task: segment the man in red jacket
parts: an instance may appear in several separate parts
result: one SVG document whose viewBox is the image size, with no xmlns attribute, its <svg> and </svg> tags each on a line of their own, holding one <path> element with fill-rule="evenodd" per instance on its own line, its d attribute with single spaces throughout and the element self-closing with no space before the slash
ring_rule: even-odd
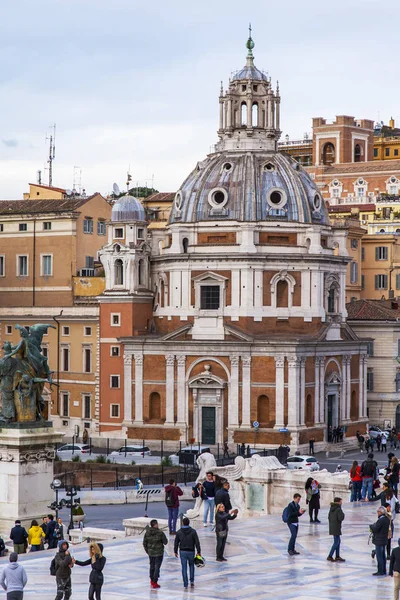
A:
<svg viewBox="0 0 400 600">
<path fill-rule="evenodd" d="M 169 532 L 172 536 L 176 534 L 176 525 L 179 509 L 179 496 L 183 495 L 181 488 L 177 485 L 174 479 L 170 479 L 169 484 L 165 488 L 165 501 L 168 511 L 168 520 Z"/>
</svg>

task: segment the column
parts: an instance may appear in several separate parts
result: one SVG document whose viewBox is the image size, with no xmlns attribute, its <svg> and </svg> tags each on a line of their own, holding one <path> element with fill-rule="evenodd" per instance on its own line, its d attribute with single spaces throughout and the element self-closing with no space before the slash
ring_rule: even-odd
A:
<svg viewBox="0 0 400 600">
<path fill-rule="evenodd" d="M 347 386 L 347 356 L 342 356 L 342 378 L 340 394 L 340 412 L 339 423 L 343 422 L 346 418 L 346 408 Z"/>
<path fill-rule="evenodd" d="M 275 424 L 274 429 L 280 429 L 285 427 L 284 419 L 284 369 L 285 359 L 284 355 L 276 355 L 275 358 L 276 375 L 275 376 Z"/>
<path fill-rule="evenodd" d="M 364 357 L 363 355 L 359 355 L 359 390 L 358 399 L 359 407 L 359 411 L 358 415 L 359 419 L 363 418 L 364 414 L 363 415 L 364 401 Z"/>
<path fill-rule="evenodd" d="M 247 128 L 251 128 L 252 126 L 252 103 L 251 99 L 248 99 L 247 102 Z"/>
<path fill-rule="evenodd" d="M 186 409 L 186 369 L 185 371 L 186 355 L 177 356 L 177 421 L 177 425 L 182 426 L 188 426 L 188 417 Z"/>
<path fill-rule="evenodd" d="M 289 372 L 288 391 L 288 428 L 298 428 L 300 416 L 299 405 L 299 396 L 300 398 L 299 389 L 300 365 L 300 359 L 296 356 L 290 356 L 288 359 Z"/>
<path fill-rule="evenodd" d="M 276 100 L 276 129 L 279 130 L 280 128 L 280 100 L 278 97 Z"/>
<path fill-rule="evenodd" d="M 351 403 L 351 356 L 347 356 L 346 371 L 347 369 L 346 378 L 347 389 L 346 398 L 346 419 L 350 421 Z"/>
<path fill-rule="evenodd" d="M 233 429 L 238 428 L 239 424 L 239 355 L 230 356 L 231 371 L 230 386 L 230 396 L 228 402 L 228 428 Z"/>
<path fill-rule="evenodd" d="M 232 129 L 232 101 L 229 97 L 228 102 L 228 106 L 227 123 L 227 127 L 228 129 Z"/>
<path fill-rule="evenodd" d="M 325 423 L 325 357 L 320 357 L 320 381 L 319 385 L 320 403 L 320 409 L 319 414 L 321 423 Z"/>
<path fill-rule="evenodd" d="M 364 398 L 364 404 L 363 415 L 365 419 L 367 416 L 367 402 L 368 398 L 367 389 L 367 357 L 368 356 L 364 355 L 364 384 L 363 388 L 364 394 L 363 392 Z"/>
<path fill-rule="evenodd" d="M 300 360 L 300 425 L 305 425 L 305 368 L 306 358 L 302 357 Z"/>
<path fill-rule="evenodd" d="M 223 128 L 223 120 L 224 112 L 223 108 L 224 108 L 223 100 L 221 98 L 220 100 L 220 114 L 219 125 L 219 129 L 222 130 Z"/>
<path fill-rule="evenodd" d="M 320 365 L 320 358 L 316 356 L 315 360 L 314 391 L 314 425 L 320 423 Z"/>
<path fill-rule="evenodd" d="M 124 421 L 128 423 L 132 423 L 132 355 L 128 354 L 124 354 L 123 358 L 124 360 Z"/>
<path fill-rule="evenodd" d="M 166 418 L 165 425 L 168 426 L 174 425 L 174 374 L 175 356 L 172 354 L 168 354 L 165 356 L 166 364 Z"/>
<path fill-rule="evenodd" d="M 134 354 L 135 364 L 135 417 L 134 421 L 135 425 L 143 425 L 143 354 L 136 353 Z"/>
<path fill-rule="evenodd" d="M 267 106 L 266 123 L 266 127 L 268 128 L 272 128 L 271 117 L 271 97 L 272 96 L 268 95 L 267 100 Z"/>
<path fill-rule="evenodd" d="M 251 356 L 243 356 L 242 359 L 242 420 L 241 427 L 251 427 L 250 418 L 251 383 Z"/>
</svg>

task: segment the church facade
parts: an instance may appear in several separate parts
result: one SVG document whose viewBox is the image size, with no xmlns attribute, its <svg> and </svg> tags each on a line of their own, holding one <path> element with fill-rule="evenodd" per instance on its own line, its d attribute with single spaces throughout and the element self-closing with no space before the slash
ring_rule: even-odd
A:
<svg viewBox="0 0 400 600">
<path fill-rule="evenodd" d="M 146 213 L 137 198 L 122 196 L 113 207 L 108 242 L 99 253 L 106 274 L 106 289 L 100 300 L 100 431 L 108 436 L 127 437 L 132 440 L 157 440 L 191 442 L 213 445 L 219 443 L 254 443 L 254 421 L 259 423 L 255 442 L 263 446 L 290 443 L 293 448 L 307 444 L 311 437 L 321 444 L 326 441 L 328 428 L 342 425 L 348 438 L 366 427 L 366 345 L 346 323 L 345 287 L 348 258 L 345 228 L 332 228 L 322 194 L 304 169 L 292 158 L 276 149 L 280 135 L 280 88 L 273 89 L 270 78 L 254 65 L 252 37 L 248 38 L 246 65 L 230 79 L 227 91 L 220 89 L 218 142 L 214 152 L 198 163 L 176 193 L 167 229 L 148 231 Z"/>
</svg>

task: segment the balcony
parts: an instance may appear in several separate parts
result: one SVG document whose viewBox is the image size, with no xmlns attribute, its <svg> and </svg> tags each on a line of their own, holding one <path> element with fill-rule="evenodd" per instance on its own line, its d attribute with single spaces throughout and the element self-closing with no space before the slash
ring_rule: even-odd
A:
<svg viewBox="0 0 400 600">
<path fill-rule="evenodd" d="M 400 195 L 396 195 L 382 194 L 384 195 L 379 195 L 376 197 L 376 201 L 377 203 L 381 202 L 388 203 L 395 203 L 400 202 Z"/>
</svg>

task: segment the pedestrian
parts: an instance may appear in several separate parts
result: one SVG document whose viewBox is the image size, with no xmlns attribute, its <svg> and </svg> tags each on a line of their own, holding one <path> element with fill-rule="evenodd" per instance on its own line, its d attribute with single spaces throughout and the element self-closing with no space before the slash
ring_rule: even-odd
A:
<svg viewBox="0 0 400 600">
<path fill-rule="evenodd" d="M 160 570 L 164 555 L 164 546 L 168 544 L 168 540 L 163 531 L 159 529 L 158 522 L 156 519 L 152 519 L 146 529 L 143 541 L 143 546 L 149 558 L 150 568 L 150 584 L 152 589 L 156 589 L 160 588 L 158 581 L 160 574 Z"/>
<path fill-rule="evenodd" d="M 386 453 L 387 449 L 387 439 L 385 435 L 382 436 L 381 445 L 381 451 Z"/>
<path fill-rule="evenodd" d="M 361 499 L 362 477 L 361 479 L 361 468 L 358 464 L 358 461 L 355 460 L 350 470 L 351 488 L 351 495 L 350 502 L 355 502 Z"/>
<path fill-rule="evenodd" d="M 88 442 L 88 438 L 89 438 L 87 429 L 85 428 L 82 435 L 82 440 L 83 444 L 87 444 Z"/>
<path fill-rule="evenodd" d="M 204 504 L 204 513 L 203 526 L 206 527 L 207 525 L 207 519 L 209 514 L 209 522 L 211 526 L 213 523 L 213 517 L 215 509 L 215 502 L 214 502 L 216 490 L 212 472 L 206 472 L 206 480 L 202 483 L 201 488 L 201 494 Z"/>
<path fill-rule="evenodd" d="M 251 452 L 250 447 L 251 446 L 247 445 L 246 450 L 246 457 L 249 458 L 251 457 Z"/>
<path fill-rule="evenodd" d="M 342 523 L 345 517 L 342 507 L 342 499 L 338 497 L 335 497 L 333 503 L 331 503 L 328 515 L 329 529 L 329 535 L 333 535 L 333 543 L 327 559 L 330 562 L 346 562 L 340 555 L 340 549 L 342 530 Z M 333 558 L 334 553 L 336 553 L 336 559 Z"/>
<path fill-rule="evenodd" d="M 391 541 L 393 536 L 394 528 L 393 518 L 392 507 L 391 499 L 387 499 L 387 501 L 384 506 L 385 510 L 386 508 L 387 513 L 390 523 L 388 534 L 388 540 L 386 548 L 386 554 L 387 560 L 390 560 L 391 550 Z M 396 498 L 393 494 L 393 496 L 394 500 Z"/>
<path fill-rule="evenodd" d="M 376 555 L 378 567 L 376 573 L 373 573 L 374 576 L 379 576 L 386 575 L 386 556 L 385 552 L 388 540 L 388 534 L 390 526 L 390 520 L 384 507 L 380 506 L 377 510 L 378 518 L 375 524 L 370 525 L 370 529 L 373 535 L 372 542 L 375 546 L 376 550 Z"/>
<path fill-rule="evenodd" d="M 389 569 L 389 575 L 394 578 L 394 600 L 399 600 L 400 584 L 400 537 L 398 540 L 398 547 L 394 548 L 391 553 Z"/>
<path fill-rule="evenodd" d="M 374 458 L 373 453 L 369 453 L 367 459 L 363 462 L 361 466 L 362 488 L 361 496 L 363 501 L 367 501 L 372 499 L 373 487 L 373 483 L 376 478 L 377 464 Z M 367 499 L 367 493 L 368 495 L 368 500 Z"/>
<path fill-rule="evenodd" d="M 333 443 L 336 443 L 337 441 L 337 429 L 335 426 L 332 431 L 332 439 Z"/>
<path fill-rule="evenodd" d="M 301 554 L 295 550 L 295 544 L 298 533 L 299 517 L 305 513 L 305 509 L 300 508 L 301 495 L 297 493 L 293 497 L 293 501 L 288 505 L 287 509 L 288 513 L 287 518 L 287 524 L 289 528 L 291 536 L 289 541 L 288 548 L 288 553 L 290 556 Z"/>
<path fill-rule="evenodd" d="M 228 510 L 222 503 L 218 503 L 216 508 L 215 519 L 216 525 L 215 527 L 217 544 L 216 545 L 216 561 L 221 562 L 226 562 L 227 560 L 224 556 L 224 552 L 228 534 L 229 528 L 228 521 L 233 520 L 237 517 L 238 509 L 234 509 Z"/>
<path fill-rule="evenodd" d="M 390 484 L 396 496 L 397 496 L 398 492 L 400 465 L 398 460 L 396 456 L 393 456 L 390 463 L 390 473 L 386 476 L 387 480 Z"/>
<path fill-rule="evenodd" d="M 344 434 L 344 427 L 338 427 L 338 431 L 339 441 L 342 442 L 343 442 Z"/>
<path fill-rule="evenodd" d="M 320 507 L 320 490 L 321 486 L 318 481 L 309 476 L 306 482 L 305 486 L 306 496 L 306 504 L 308 504 L 309 508 L 310 523 L 321 523 L 318 519 L 318 514 Z"/>
<path fill-rule="evenodd" d="M 91 542 L 89 548 L 89 559 L 82 561 L 73 559 L 73 563 L 79 566 L 86 566 L 91 565 L 91 570 L 89 578 L 89 584 L 88 600 L 101 600 L 101 589 L 104 581 L 103 572 L 107 558 L 103 555 L 103 545 L 100 543 Z"/>
<path fill-rule="evenodd" d="M 15 553 L 20 554 L 26 553 L 28 535 L 24 527 L 21 526 L 21 520 L 16 520 L 13 528 L 12 528 L 9 536 L 13 543 L 13 548 Z"/>
<path fill-rule="evenodd" d="M 378 436 L 376 438 L 377 450 L 380 451 L 381 444 L 382 438 L 380 434 L 378 434 Z"/>
<path fill-rule="evenodd" d="M 38 524 L 37 520 L 32 520 L 30 529 L 28 531 L 28 542 L 31 546 L 31 552 L 39 551 L 43 549 L 42 542 L 45 536 L 45 535 L 42 529 Z"/>
<path fill-rule="evenodd" d="M 216 491 L 214 500 L 216 506 L 219 504 L 223 504 L 226 510 L 226 511 L 230 511 L 232 508 L 229 491 L 230 489 L 230 485 L 228 481 L 224 481 L 222 487 Z"/>
<path fill-rule="evenodd" d="M 245 445 L 243 442 L 240 447 L 240 452 L 241 456 L 245 457 Z"/>
<path fill-rule="evenodd" d="M 59 541 L 64 539 L 64 525 L 62 519 L 59 517 L 57 520 L 56 527 L 55 525 L 55 530 L 57 542 L 58 543 Z"/>
<path fill-rule="evenodd" d="M 333 440 L 333 433 L 332 426 L 329 426 L 328 429 L 328 443 L 331 443 Z"/>
<path fill-rule="evenodd" d="M 187 589 L 189 584 L 187 569 L 189 565 L 189 572 L 190 586 L 194 588 L 195 566 L 195 552 L 196 550 L 198 555 L 201 555 L 201 548 L 197 532 L 190 525 L 190 521 L 186 516 L 182 520 L 182 526 L 176 535 L 174 545 L 174 552 L 176 557 L 178 557 L 178 549 L 181 562 L 183 583 L 185 589 Z"/>
<path fill-rule="evenodd" d="M 143 489 L 143 483 L 140 478 L 136 478 L 135 482 L 136 486 L 136 490 L 140 491 L 141 490 Z"/>
<path fill-rule="evenodd" d="M 229 457 L 229 447 L 227 442 L 224 442 L 223 453 L 223 458 L 227 457 L 228 459 Z"/>
<path fill-rule="evenodd" d="M 167 507 L 168 511 L 168 523 L 169 531 L 170 535 L 176 535 L 176 524 L 178 516 L 179 508 L 179 496 L 183 495 L 181 488 L 177 485 L 175 479 L 170 479 L 169 484 L 165 488 L 165 503 Z"/>
<path fill-rule="evenodd" d="M 71 570 L 73 566 L 73 560 L 69 552 L 69 545 L 67 541 L 61 540 L 58 544 L 58 551 L 55 555 L 54 560 L 57 592 L 55 600 L 67 600 L 71 597 L 72 591 Z"/>
<path fill-rule="evenodd" d="M 8 548 L 7 550 L 3 539 L 0 535 L 0 557 L 4 557 L 8 552 Z"/>
<path fill-rule="evenodd" d="M 314 447 L 315 439 L 313 438 L 312 437 L 309 441 L 309 453 L 313 455 L 314 457 Z"/>
<path fill-rule="evenodd" d="M 0 579 L 0 584 L 7 593 L 6 600 L 23 600 L 23 591 L 27 583 L 27 575 L 23 566 L 18 563 L 18 554 L 15 552 L 11 552 L 9 558 L 9 563 L 3 570 Z"/>
<path fill-rule="evenodd" d="M 56 524 L 53 515 L 49 514 L 47 518 L 46 535 L 45 541 L 48 543 L 48 549 L 53 549 L 57 548 L 57 536 L 55 532 Z"/>
</svg>

